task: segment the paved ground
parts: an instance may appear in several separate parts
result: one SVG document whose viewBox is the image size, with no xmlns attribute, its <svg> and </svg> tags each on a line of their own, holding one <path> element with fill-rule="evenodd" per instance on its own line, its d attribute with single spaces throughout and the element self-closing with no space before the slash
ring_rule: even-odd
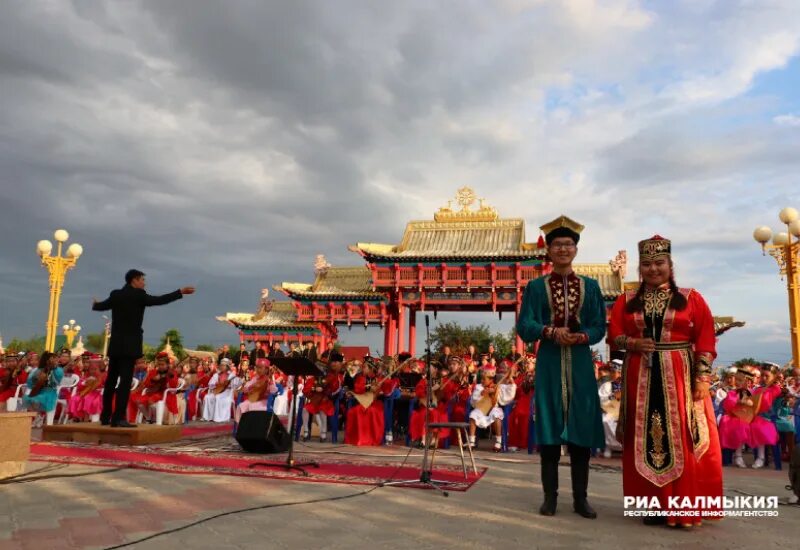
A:
<svg viewBox="0 0 800 550">
<path fill-rule="evenodd" d="M 688 532 L 641 525 L 640 521 L 622 516 L 622 493 L 618 459 L 594 461 L 590 485 L 590 500 L 601 517 L 589 521 L 572 513 L 568 466 L 560 469 L 562 490 L 558 514 L 550 519 L 539 516 L 535 511 L 540 503 L 537 458 L 522 454 L 499 455 L 480 453 L 479 462 L 490 470 L 468 493 L 453 492 L 447 499 L 431 491 L 387 487 L 349 498 L 343 498 L 368 491 L 370 487 L 198 475 L 179 475 L 133 470 L 100 473 L 102 468 L 60 465 L 39 475 L 93 474 L 85 477 L 56 477 L 24 483 L 0 485 L 0 550 L 17 549 L 106 548 L 135 541 L 161 531 L 176 528 L 221 513 L 254 506 L 275 505 L 279 507 L 230 515 L 129 546 L 136 549 L 275 548 L 415 548 L 574 548 L 649 547 L 713 548 L 796 547 L 800 508 L 781 506 L 779 518 L 729 519 Z M 785 497 L 786 472 L 725 469 L 726 494 L 733 496 L 741 493 Z M 312 453 L 362 451 L 351 447 L 311 444 L 303 449 Z M 407 449 L 400 447 L 365 450 L 371 455 L 396 456 L 399 464 Z M 343 499 L 332 502 L 284 506 L 289 503 L 336 497 Z M 206 446 L 225 445 L 224 438 L 198 443 Z M 29 471 L 48 466 L 43 463 L 30 463 Z M 414 451 L 411 463 L 419 463 L 420 452 Z"/>
</svg>

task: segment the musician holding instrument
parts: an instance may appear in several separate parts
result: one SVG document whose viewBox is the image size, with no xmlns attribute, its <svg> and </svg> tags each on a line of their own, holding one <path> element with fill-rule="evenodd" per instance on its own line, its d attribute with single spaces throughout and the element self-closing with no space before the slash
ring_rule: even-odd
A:
<svg viewBox="0 0 800 550">
<path fill-rule="evenodd" d="M 348 410 L 346 418 L 345 440 L 346 444 L 361 446 L 381 446 L 384 434 L 384 406 L 382 401 L 376 398 L 383 380 L 379 380 L 376 376 L 376 371 L 372 362 L 361 362 L 356 360 L 351 362 L 347 366 L 359 364 L 362 371 L 354 377 L 351 395 L 356 401 Z"/>
<path fill-rule="evenodd" d="M 18 386 L 26 383 L 28 377 L 28 373 L 25 368 L 25 361 L 14 353 L 6 353 L 4 366 L 0 370 L 0 412 L 5 411 L 7 406 L 8 399 L 15 396 Z"/>
<path fill-rule="evenodd" d="M 621 398 L 621 391 L 615 387 L 620 377 L 620 372 L 617 368 L 622 366 L 622 360 L 615 359 L 610 363 L 599 366 L 598 393 L 603 414 L 603 424 L 605 436 L 604 458 L 611 458 L 613 451 L 621 451 L 622 447 L 616 437 L 617 426 L 619 418 Z"/>
<path fill-rule="evenodd" d="M 167 352 L 159 352 L 156 357 L 155 369 L 149 371 L 147 376 L 141 384 L 142 391 L 131 396 L 131 401 L 142 414 L 145 421 L 152 423 L 156 420 L 152 416 L 153 407 L 164 398 L 165 391 L 169 388 L 174 388 L 178 386 L 178 377 L 174 372 L 170 372 L 169 358 Z M 171 393 L 166 402 L 167 409 L 175 415 L 178 411 L 177 398 Z"/>
<path fill-rule="evenodd" d="M 277 385 L 273 382 L 271 372 L 269 372 L 270 362 L 267 358 L 260 358 L 256 360 L 254 373 L 242 388 L 243 400 L 237 407 L 235 413 L 235 421 L 239 423 L 242 415 L 246 412 L 255 411 L 267 411 L 267 396 L 276 394 L 278 390 Z"/>
<path fill-rule="evenodd" d="M 658 499 L 668 517 L 648 517 L 643 520 L 646 525 L 664 524 L 688 528 L 701 524 L 704 519 L 717 519 L 706 509 L 669 509 L 669 498 L 696 503 L 696 497 L 715 499 L 722 497 L 722 472 L 720 443 L 713 406 L 709 392 L 713 362 L 716 357 L 716 340 L 713 317 L 705 300 L 695 288 L 679 288 L 675 282 L 670 240 L 656 235 L 639 242 L 639 289 L 627 291 L 617 299 L 611 311 L 608 340 L 614 350 L 625 351 L 622 379 L 623 392 L 618 435 L 623 447 L 623 492 L 626 497 Z"/>
<path fill-rule="evenodd" d="M 325 376 L 315 377 L 306 377 L 303 388 L 303 394 L 305 398 L 305 402 L 302 414 L 303 421 L 302 438 L 305 442 L 310 439 L 309 430 L 312 416 L 319 426 L 320 441 L 325 443 L 327 436 L 327 418 L 339 413 L 335 409 L 335 400 L 343 385 L 342 362 L 344 357 L 339 353 L 335 351 L 329 354 L 329 363 Z"/>
<path fill-rule="evenodd" d="M 38 368 L 31 372 L 27 379 L 27 386 L 30 391 L 22 400 L 24 409 L 45 413 L 55 410 L 58 394 L 58 387 L 64 375 L 64 371 L 58 364 L 58 356 L 50 352 L 45 352 L 41 355 Z M 35 426 L 41 426 L 42 418 L 38 417 L 35 421 Z"/>
<path fill-rule="evenodd" d="M 561 456 L 561 446 L 565 444 L 569 447 L 574 511 L 583 517 L 595 518 L 596 514 L 587 501 L 590 449 L 604 447 L 604 435 L 591 347 L 604 339 L 606 328 L 606 308 L 597 280 L 576 274 L 572 267 L 583 226 L 562 216 L 542 227 L 553 272 L 532 280 L 526 285 L 517 325 L 517 332 L 526 343 L 539 341 L 535 383 L 536 438 L 541 448 L 541 476 L 545 500 L 539 511 L 542 515 L 551 516 L 556 512 L 558 488 L 558 466 Z"/>
<path fill-rule="evenodd" d="M 500 452 L 502 441 L 502 421 L 505 415 L 498 403 L 500 396 L 500 387 L 495 381 L 496 369 L 490 366 L 485 366 L 481 371 L 481 381 L 474 387 L 471 398 L 473 408 L 469 416 L 469 438 L 468 443 L 470 447 L 476 447 L 476 434 L 477 428 L 491 428 L 494 438 L 494 452 Z"/>
<path fill-rule="evenodd" d="M 76 388 L 76 393 L 70 396 L 68 403 L 68 409 L 69 415 L 72 419 L 80 421 L 89 419 L 92 415 L 100 414 L 102 409 L 102 389 L 105 379 L 105 368 L 101 355 L 91 354 L 88 357 L 88 363 L 85 376 L 81 378 Z"/>
<path fill-rule="evenodd" d="M 430 423 L 448 422 L 447 407 L 448 403 L 455 393 L 455 387 L 449 375 L 449 366 L 435 362 L 433 366 L 433 377 L 431 381 L 432 401 L 432 407 L 427 409 Z M 409 435 L 413 445 L 433 445 L 432 441 L 426 439 L 425 422 L 428 381 L 424 375 L 416 385 L 414 392 L 417 402 L 409 421 Z M 437 434 L 438 439 L 450 437 L 450 429 L 440 429 Z"/>
<path fill-rule="evenodd" d="M 522 357 L 517 360 L 524 365 L 524 371 L 518 374 L 516 380 L 517 391 L 514 406 L 509 416 L 508 427 L 508 451 L 514 452 L 519 449 L 528 449 L 529 428 L 532 417 L 535 383 L 535 361 L 533 357 Z"/>
<path fill-rule="evenodd" d="M 233 390 L 239 385 L 239 381 L 230 370 L 231 364 L 230 360 L 225 359 L 218 365 L 218 372 L 213 375 L 208 384 L 209 391 L 207 392 L 203 401 L 203 410 L 202 419 L 206 421 L 221 422 L 226 422 L 230 420 L 233 400 Z"/>
</svg>

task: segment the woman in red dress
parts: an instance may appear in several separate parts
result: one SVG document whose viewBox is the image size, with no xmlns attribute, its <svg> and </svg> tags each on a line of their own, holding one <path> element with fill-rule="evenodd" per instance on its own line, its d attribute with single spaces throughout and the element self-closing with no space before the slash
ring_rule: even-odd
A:
<svg viewBox="0 0 800 550">
<path fill-rule="evenodd" d="M 703 499 L 722 497 L 721 449 L 709 389 L 711 366 L 716 356 L 713 317 L 703 297 L 694 289 L 678 288 L 674 281 L 670 242 L 658 235 L 639 243 L 639 270 L 642 281 L 637 292 L 627 292 L 617 300 L 612 310 L 608 337 L 614 348 L 626 351 L 623 373 L 623 400 L 618 428 L 623 446 L 623 488 L 625 497 L 656 497 L 662 510 L 668 510 L 670 497 L 678 497 L 682 508 L 688 500 L 693 505 L 683 508 L 708 519 L 714 517 L 704 513 Z M 666 523 L 671 526 L 689 527 L 701 524 L 701 517 L 645 518 L 645 524 Z"/>
<path fill-rule="evenodd" d="M 345 443 L 350 445 L 367 446 L 380 446 L 383 440 L 384 432 L 384 409 L 383 402 L 376 397 L 367 408 L 357 402 L 351 406 L 347 413 L 345 432 Z M 355 376 L 353 393 L 361 395 L 374 390 L 372 386 L 376 381 L 373 366 L 368 361 L 362 365 L 362 372 Z"/>
<path fill-rule="evenodd" d="M 528 448 L 528 442 L 530 423 L 533 406 L 535 371 L 535 360 L 532 356 L 525 359 L 525 370 L 514 381 L 518 388 L 515 400 L 515 404 L 509 416 L 508 429 L 508 447 L 511 451 Z"/>
</svg>

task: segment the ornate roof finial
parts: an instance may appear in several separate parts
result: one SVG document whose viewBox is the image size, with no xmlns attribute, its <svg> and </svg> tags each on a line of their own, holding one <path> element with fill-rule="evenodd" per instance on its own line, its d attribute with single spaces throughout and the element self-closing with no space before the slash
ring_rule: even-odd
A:
<svg viewBox="0 0 800 550">
<path fill-rule="evenodd" d="M 434 215 L 435 222 L 459 222 L 494 221 L 498 219 L 498 214 L 495 208 L 486 205 L 485 199 L 478 199 L 473 189 L 467 186 L 457 189 L 455 200 L 461 207 L 461 211 L 452 211 L 452 200 L 448 201 L 446 206 L 441 207 Z M 478 208 L 474 210 L 471 208 L 477 200 L 479 204 Z"/>
<path fill-rule="evenodd" d="M 272 310 L 275 300 L 269 300 L 269 288 L 264 288 L 261 292 L 261 297 L 259 301 L 258 309 L 256 314 L 252 316 L 251 321 L 258 321 L 262 319 Z"/>
<path fill-rule="evenodd" d="M 623 281 L 627 273 L 627 252 L 624 250 L 620 250 L 617 255 L 614 259 L 609 261 L 609 264 L 612 269 L 612 271 L 618 274 Z"/>
<path fill-rule="evenodd" d="M 326 273 L 331 266 L 332 265 L 328 262 L 323 254 L 317 254 L 315 261 L 315 274 L 318 275 Z"/>
</svg>

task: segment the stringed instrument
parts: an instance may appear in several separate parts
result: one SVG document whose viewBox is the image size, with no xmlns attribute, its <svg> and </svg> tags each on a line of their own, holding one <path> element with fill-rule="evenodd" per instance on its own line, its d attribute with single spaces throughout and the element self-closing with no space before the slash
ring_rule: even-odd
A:
<svg viewBox="0 0 800 550">
<path fill-rule="evenodd" d="M 247 398 L 249 401 L 254 403 L 262 400 L 266 397 L 265 393 L 268 392 L 271 376 L 272 375 L 266 374 L 263 379 L 255 383 L 248 389 Z"/>
<path fill-rule="evenodd" d="M 353 397 L 357 400 L 360 405 L 366 409 L 370 407 L 376 398 L 380 390 L 381 385 L 387 380 L 388 380 L 399 370 L 400 366 L 397 362 L 396 358 L 392 357 L 388 359 L 390 364 L 385 376 L 379 380 L 373 382 L 365 392 L 361 394 L 353 393 Z"/>
<path fill-rule="evenodd" d="M 84 397 L 88 395 L 97 388 L 100 384 L 100 377 L 87 377 L 85 384 L 79 395 L 82 397 Z"/>
<path fill-rule="evenodd" d="M 500 393 L 499 389 L 501 385 L 505 384 L 512 374 L 515 366 L 516 366 L 525 358 L 521 358 L 515 362 L 513 366 L 509 368 L 505 375 L 497 383 L 493 383 L 493 386 L 489 388 L 484 388 L 481 398 L 476 403 L 474 408 L 480 411 L 485 415 L 488 415 L 491 410 L 497 406 Z M 494 393 L 490 395 L 487 390 L 490 390 L 494 388 Z"/>
<path fill-rule="evenodd" d="M 216 385 L 212 391 L 214 394 L 218 395 L 222 393 L 227 390 L 230 385 L 232 381 L 232 378 L 229 373 L 226 373 L 226 379 L 221 382 L 218 381 Z"/>
<path fill-rule="evenodd" d="M 754 397 L 751 394 L 748 390 L 739 390 L 739 399 L 732 412 L 732 414 L 749 425 L 758 413 L 760 406 L 762 394 L 760 393 Z"/>
</svg>

